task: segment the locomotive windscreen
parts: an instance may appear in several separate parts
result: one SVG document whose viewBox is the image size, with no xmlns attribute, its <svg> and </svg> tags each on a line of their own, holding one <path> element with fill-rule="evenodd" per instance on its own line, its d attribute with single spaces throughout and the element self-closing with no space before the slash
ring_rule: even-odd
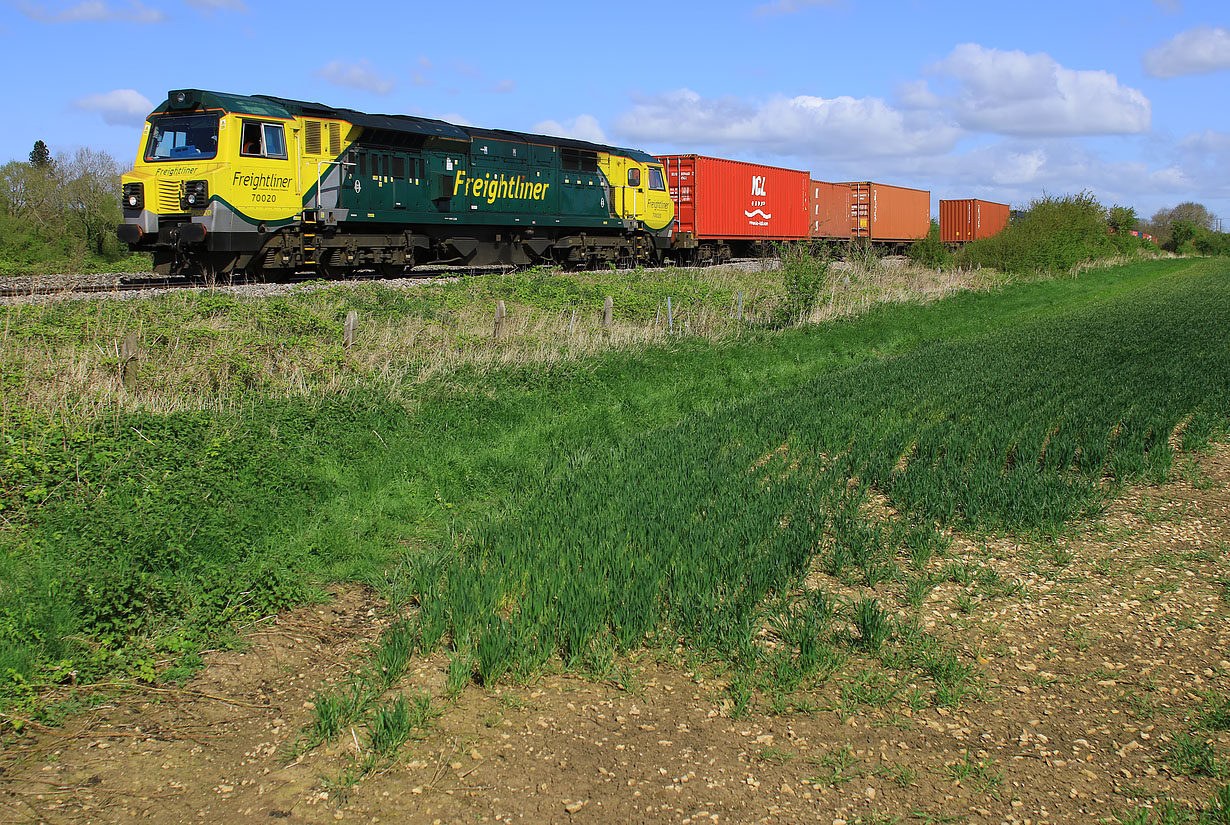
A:
<svg viewBox="0 0 1230 825">
<path fill-rule="evenodd" d="M 184 160 L 210 159 L 216 157 L 219 131 L 219 118 L 215 115 L 185 115 L 161 117 L 153 120 L 145 153 L 145 161 Z"/>
</svg>

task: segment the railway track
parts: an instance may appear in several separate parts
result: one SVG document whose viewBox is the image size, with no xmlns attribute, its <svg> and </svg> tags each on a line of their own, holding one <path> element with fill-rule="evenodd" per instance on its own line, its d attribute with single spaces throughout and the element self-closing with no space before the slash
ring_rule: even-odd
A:
<svg viewBox="0 0 1230 825">
<path fill-rule="evenodd" d="M 65 298 L 185 289 L 267 289 L 317 283 L 325 286 L 337 284 L 385 281 L 424 283 L 438 279 L 516 271 L 516 266 L 494 265 L 482 267 L 443 267 L 426 265 L 395 275 L 387 275 L 374 271 L 363 271 L 343 280 L 323 280 L 319 273 L 306 271 L 286 279 L 275 281 L 251 279 L 234 279 L 209 283 L 200 279 L 165 277 L 129 273 L 100 276 L 76 275 L 56 275 L 25 279 L 19 285 L 0 283 L 0 300 L 16 301 L 50 297 Z M 721 265 L 739 268 L 764 267 L 769 262 L 762 258 L 735 258 Z"/>
</svg>

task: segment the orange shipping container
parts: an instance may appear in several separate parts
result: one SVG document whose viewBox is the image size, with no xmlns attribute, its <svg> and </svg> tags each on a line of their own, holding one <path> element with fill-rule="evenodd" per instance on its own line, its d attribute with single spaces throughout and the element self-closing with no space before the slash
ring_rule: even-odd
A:
<svg viewBox="0 0 1230 825">
<path fill-rule="evenodd" d="M 848 239 L 852 237 L 851 228 L 851 190 L 847 184 L 831 183 L 811 180 L 811 191 L 810 236 L 814 238 L 829 238 Z"/>
<path fill-rule="evenodd" d="M 1003 230 L 1008 224 L 1010 211 L 1008 205 L 974 199 L 961 199 L 939 201 L 941 240 L 946 243 L 962 243 L 973 240 L 991 237 Z"/>
<path fill-rule="evenodd" d="M 657 158 L 664 164 L 670 193 L 676 205 L 676 232 L 693 232 L 698 240 L 712 239 L 758 241 L 803 239 L 808 237 L 809 174 L 805 172 L 697 155 L 670 155 Z"/>
<path fill-rule="evenodd" d="M 930 191 L 920 190 L 871 182 L 851 182 L 846 184 L 851 191 L 851 236 L 875 241 L 896 242 L 919 240 L 926 237 L 930 228 Z"/>
</svg>

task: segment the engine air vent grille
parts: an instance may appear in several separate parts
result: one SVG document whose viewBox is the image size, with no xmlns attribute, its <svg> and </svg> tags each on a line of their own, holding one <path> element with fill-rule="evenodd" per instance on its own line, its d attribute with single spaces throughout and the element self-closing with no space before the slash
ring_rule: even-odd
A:
<svg viewBox="0 0 1230 825">
<path fill-rule="evenodd" d="M 329 154 L 334 157 L 340 155 L 341 151 L 341 144 L 340 125 L 335 122 L 328 123 L 329 147 Z"/>
<path fill-rule="evenodd" d="M 308 120 L 305 125 L 305 151 L 307 154 L 320 155 L 322 148 L 321 122 Z"/>
<path fill-rule="evenodd" d="M 165 215 L 181 213 L 184 211 L 181 207 L 180 197 L 181 193 L 181 183 L 177 181 L 159 180 L 157 184 L 157 195 L 156 204 L 158 213 Z"/>
</svg>

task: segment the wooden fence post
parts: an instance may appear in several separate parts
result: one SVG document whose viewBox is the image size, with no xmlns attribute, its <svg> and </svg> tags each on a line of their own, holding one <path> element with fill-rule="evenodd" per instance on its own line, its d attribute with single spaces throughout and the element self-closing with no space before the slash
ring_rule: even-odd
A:
<svg viewBox="0 0 1230 825">
<path fill-rule="evenodd" d="M 127 392 L 135 392 L 137 387 L 138 361 L 138 334 L 134 332 L 127 335 L 122 345 L 121 351 L 120 376 L 122 385 Z"/>
<path fill-rule="evenodd" d="M 344 336 L 343 343 L 345 349 L 349 349 L 354 344 L 357 321 L 357 311 L 353 310 L 348 312 L 345 320 L 343 332 Z"/>
<path fill-rule="evenodd" d="M 494 337 L 498 338 L 503 334 L 505 322 L 506 312 L 505 301 L 499 300 L 496 308 L 494 326 Z"/>
<path fill-rule="evenodd" d="M 605 329 L 610 329 L 613 321 L 613 296 L 606 296 L 604 302 L 603 327 Z"/>
</svg>

